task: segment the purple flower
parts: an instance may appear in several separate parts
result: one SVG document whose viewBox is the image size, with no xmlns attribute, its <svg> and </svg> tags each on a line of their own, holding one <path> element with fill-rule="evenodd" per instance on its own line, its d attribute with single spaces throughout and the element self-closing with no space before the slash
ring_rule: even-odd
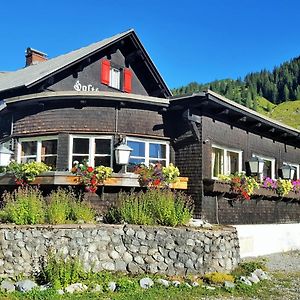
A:
<svg viewBox="0 0 300 300">
<path fill-rule="evenodd" d="M 270 190 L 276 190 L 277 188 L 277 181 L 272 179 L 273 178 L 267 177 L 266 177 L 263 182 L 263 187 Z"/>
</svg>

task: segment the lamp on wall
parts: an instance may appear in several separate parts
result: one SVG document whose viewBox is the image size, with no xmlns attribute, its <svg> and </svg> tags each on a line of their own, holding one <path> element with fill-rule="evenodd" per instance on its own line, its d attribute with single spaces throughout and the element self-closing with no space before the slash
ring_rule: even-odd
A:
<svg viewBox="0 0 300 300">
<path fill-rule="evenodd" d="M 256 174 L 258 175 L 263 173 L 264 161 L 264 160 L 256 156 L 254 157 L 253 157 L 247 162 L 249 162 L 249 166 L 251 174 Z"/>
<path fill-rule="evenodd" d="M 124 137 L 120 137 L 120 141 L 119 142 L 115 148 L 115 156 L 116 164 L 121 165 L 128 165 L 129 161 L 130 155 L 133 149 L 131 148 L 127 145 Z"/>
<path fill-rule="evenodd" d="M 296 168 L 290 165 L 285 165 L 281 167 L 282 177 L 284 179 L 289 179 L 289 180 L 293 179 L 295 174 Z"/>
<path fill-rule="evenodd" d="M 14 153 L 8 149 L 2 144 L 0 144 L 0 167 L 4 167 L 8 166 L 10 162 L 11 156 Z"/>
</svg>

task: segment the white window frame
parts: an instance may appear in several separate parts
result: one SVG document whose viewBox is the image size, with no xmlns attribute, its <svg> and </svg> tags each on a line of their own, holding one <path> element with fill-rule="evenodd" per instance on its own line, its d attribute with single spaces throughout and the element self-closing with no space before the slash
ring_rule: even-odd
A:
<svg viewBox="0 0 300 300">
<path fill-rule="evenodd" d="M 162 161 L 166 161 L 166 166 L 170 165 L 169 164 L 170 156 L 169 146 L 169 142 L 167 141 L 156 140 L 139 138 L 131 137 L 126 137 L 126 144 L 130 141 L 137 142 L 141 142 L 145 143 L 145 165 L 148 166 L 149 166 L 150 161 L 151 157 L 149 156 L 150 152 L 150 144 L 156 144 L 165 145 L 166 147 L 166 157 L 165 159 L 161 159 Z M 131 157 L 139 159 L 143 159 L 144 157 L 133 156 L 129 156 Z M 126 167 L 126 171 L 127 173 L 127 169 Z"/>
<path fill-rule="evenodd" d="M 31 157 L 33 158 L 33 157 L 37 158 L 34 160 L 37 162 L 41 162 L 41 158 L 42 156 L 41 152 L 42 146 L 42 141 L 51 140 L 57 140 L 58 142 L 58 136 L 44 136 L 40 137 L 33 137 L 23 138 L 19 138 L 17 144 L 17 162 L 20 163 L 23 156 L 21 156 L 22 146 L 22 142 L 37 142 L 37 150 L 36 155 L 35 155 L 25 156 L 29 158 Z M 45 157 L 55 156 L 48 154 L 50 155 L 45 155 Z"/>
<path fill-rule="evenodd" d="M 238 149 L 230 148 L 222 146 L 220 146 L 216 144 L 212 144 L 212 152 L 214 147 L 215 148 L 223 151 L 224 152 L 223 165 L 223 175 L 230 175 L 229 171 L 229 167 L 227 157 L 227 152 L 231 152 L 239 154 L 238 155 L 238 173 L 241 173 L 242 171 L 242 159 L 243 151 Z M 214 179 L 218 179 L 218 177 L 216 177 L 213 175 L 214 171 L 213 173 L 214 166 L 212 162 L 212 156 L 211 158 L 211 178 Z"/>
<path fill-rule="evenodd" d="M 94 136 L 88 135 L 73 135 L 73 134 L 69 136 L 69 171 L 73 167 L 73 163 L 72 159 L 73 155 L 73 139 L 76 138 L 89 139 L 89 152 L 88 154 L 89 166 L 95 167 L 94 162 L 95 157 L 102 157 L 109 156 L 106 154 L 96 154 L 95 151 L 96 147 L 95 140 L 98 139 L 110 139 L 111 144 L 110 161 L 110 167 L 112 167 L 113 163 L 113 136 L 109 135 Z"/>
<path fill-rule="evenodd" d="M 300 177 L 300 168 L 299 164 L 291 163 L 287 162 L 283 162 L 283 166 L 289 165 L 296 168 L 296 178 L 299 179 Z"/>
<path fill-rule="evenodd" d="M 115 67 L 111 67 L 110 70 L 110 75 L 109 86 L 120 90 L 121 84 L 121 70 Z"/>
<path fill-rule="evenodd" d="M 271 163 L 271 179 L 275 179 L 275 169 L 276 159 L 273 157 L 264 156 L 259 154 L 254 153 L 253 155 L 252 153 L 252 157 L 257 157 L 267 161 L 270 161 Z"/>
</svg>

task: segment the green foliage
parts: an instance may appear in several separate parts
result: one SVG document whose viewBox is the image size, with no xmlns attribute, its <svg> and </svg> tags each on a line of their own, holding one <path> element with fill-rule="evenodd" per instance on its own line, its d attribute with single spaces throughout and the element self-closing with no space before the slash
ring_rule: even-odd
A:
<svg viewBox="0 0 300 300">
<path fill-rule="evenodd" d="M 40 191 L 38 189 L 30 187 L 26 187 L 24 188 L 19 188 L 11 193 L 5 193 L 3 197 L 5 203 L 4 212 L 5 219 L 9 222 L 14 223 L 18 225 L 33 224 L 40 224 L 44 222 L 45 218 L 45 203 Z"/>
<path fill-rule="evenodd" d="M 92 223 L 95 217 L 95 213 L 88 203 L 83 201 L 78 200 L 71 203 L 71 219 L 76 222 L 80 221 L 84 221 L 86 223 Z"/>
<path fill-rule="evenodd" d="M 234 282 L 234 276 L 232 276 L 232 275 L 219 272 L 211 272 L 213 273 L 209 273 L 205 274 L 203 278 L 205 282 L 207 282 L 211 284 L 224 284 L 225 281 Z"/>
<path fill-rule="evenodd" d="M 54 253 L 50 253 L 47 258 L 47 261 L 42 262 L 42 269 L 39 275 L 39 281 L 45 283 L 50 283 L 54 289 L 60 289 L 65 287 L 73 283 L 80 282 L 81 279 L 85 277 L 84 275 L 85 273 L 82 266 L 81 262 L 76 258 L 69 258 L 65 259 L 58 257 Z"/>
<path fill-rule="evenodd" d="M 121 223 L 122 219 L 122 217 L 119 209 L 115 207 L 110 207 L 105 214 L 103 220 L 104 223 L 113 224 L 117 224 Z"/>
<path fill-rule="evenodd" d="M 0 220 L 3 222 L 11 222 L 19 225 L 34 224 L 41 224 L 47 222 L 51 224 L 62 224 L 82 221 L 86 223 L 94 222 L 95 213 L 89 204 L 77 197 L 73 191 L 60 189 L 53 191 L 48 198 L 48 203 L 46 203 L 40 191 L 36 188 L 25 186 L 26 187 L 21 187 L 10 193 L 4 193 L 3 198 L 5 205 L 4 209 L 0 212 Z"/>
<path fill-rule="evenodd" d="M 129 224 L 150 225 L 177 226 L 186 224 L 192 216 L 192 203 L 191 198 L 187 197 L 184 193 L 176 193 L 166 189 L 152 189 L 137 194 L 131 193 L 132 194 L 121 193 L 119 196 L 119 208 L 114 208 L 109 210 L 104 219 L 107 222 L 112 221 L 112 223 L 121 220 Z"/>
<path fill-rule="evenodd" d="M 7 171 L 11 173 L 15 176 L 16 183 L 22 185 L 27 184 L 33 181 L 34 181 L 35 177 L 42 173 L 50 170 L 51 168 L 42 162 L 37 162 L 33 161 L 35 162 L 23 163 L 11 162 L 7 168 Z"/>
<path fill-rule="evenodd" d="M 130 193 L 132 194 L 121 193 L 119 196 L 120 207 L 119 209 L 122 220 L 130 224 L 146 225 L 150 225 L 154 224 L 153 215 L 152 217 L 151 210 L 152 204 L 151 199 L 147 198 L 147 191 L 145 197 L 142 192 L 138 194 Z"/>
<path fill-rule="evenodd" d="M 262 269 L 263 271 L 267 271 L 266 262 L 266 260 L 264 259 L 259 259 L 257 260 L 256 260 L 240 263 L 236 269 L 232 272 L 233 275 L 237 277 L 242 276 L 247 276 L 249 275 L 257 269 Z"/>
<path fill-rule="evenodd" d="M 137 280 L 135 280 L 131 278 L 126 277 L 122 277 L 117 280 L 117 291 L 122 292 L 131 292 L 136 291 L 140 289 L 140 287 Z"/>
<path fill-rule="evenodd" d="M 218 80 L 205 84 L 201 84 L 194 82 L 182 87 L 173 89 L 172 91 L 174 95 L 190 94 L 209 89 L 218 93 L 230 99 L 246 106 L 250 108 L 259 110 L 259 106 L 254 102 L 258 95 L 267 99 L 274 104 L 278 104 L 288 100 L 300 100 L 300 57 L 297 57 L 275 68 L 271 71 L 263 70 L 259 72 L 251 73 L 247 74 L 243 80 L 239 78 L 236 80 L 228 79 Z"/>
<path fill-rule="evenodd" d="M 71 203 L 76 201 L 75 195 L 72 191 L 68 191 L 60 188 L 59 189 L 52 191 L 49 197 L 48 207 L 47 212 L 47 218 L 49 223 L 52 224 L 63 224 L 67 222 L 67 220 L 71 220 Z"/>
<path fill-rule="evenodd" d="M 84 221 L 85 223 L 89 223 L 93 221 L 95 217 L 95 213 L 94 211 L 87 202 L 81 201 L 81 198 L 76 195 L 72 190 L 67 190 L 59 188 L 51 193 L 49 197 L 49 201 L 47 209 L 47 215 L 49 224 L 60 224 L 73 222 Z"/>
</svg>

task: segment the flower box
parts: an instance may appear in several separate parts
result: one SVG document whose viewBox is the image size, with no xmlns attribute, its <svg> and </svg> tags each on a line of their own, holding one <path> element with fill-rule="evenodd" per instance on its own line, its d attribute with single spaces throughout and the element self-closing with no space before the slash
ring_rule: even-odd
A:
<svg viewBox="0 0 300 300">
<path fill-rule="evenodd" d="M 219 195 L 223 194 L 231 198 L 236 196 L 237 194 L 232 192 L 231 190 L 231 186 L 229 183 L 222 181 L 210 179 L 203 179 L 204 194 L 209 195 Z M 272 199 L 270 198 L 276 199 L 295 200 L 300 201 L 300 193 L 296 193 L 292 191 L 291 191 L 286 195 L 282 196 L 277 194 L 276 191 L 267 189 L 262 187 L 259 188 L 255 189 L 254 188 L 253 196 L 252 194 L 251 198 L 258 199 L 258 198 L 263 199 Z"/>
<path fill-rule="evenodd" d="M 79 176 L 76 176 L 68 172 L 58 171 L 52 171 L 48 172 L 45 172 L 36 177 L 34 181 L 30 184 L 37 185 L 79 185 L 80 183 Z M 120 174 L 118 173 L 113 173 L 111 178 L 106 179 L 104 182 L 105 186 L 133 187 L 140 187 L 138 180 L 138 175 L 131 173 L 124 173 Z M 187 177 L 178 177 L 178 182 L 171 184 L 170 188 L 177 189 L 187 189 L 187 185 L 188 179 Z M 4 174 L 1 176 L 0 174 L 0 185 L 15 185 L 14 177 L 10 174 Z"/>
</svg>

